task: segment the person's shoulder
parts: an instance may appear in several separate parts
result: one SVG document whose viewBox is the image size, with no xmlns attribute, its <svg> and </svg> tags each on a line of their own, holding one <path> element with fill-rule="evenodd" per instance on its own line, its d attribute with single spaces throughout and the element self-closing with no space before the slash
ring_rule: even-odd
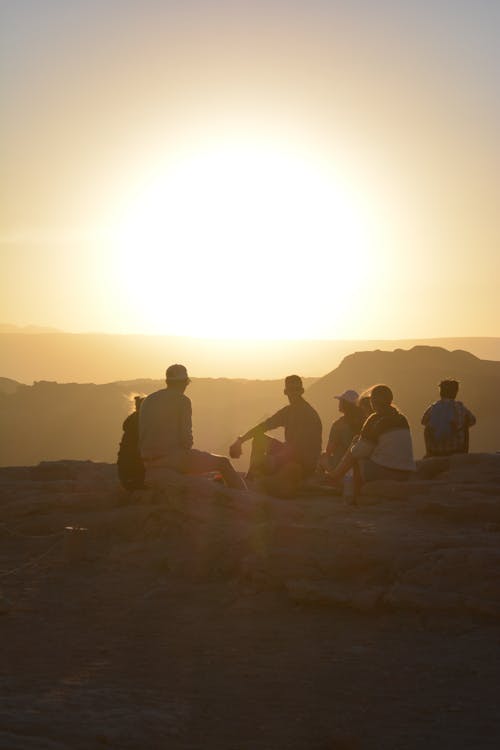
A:
<svg viewBox="0 0 500 750">
<path fill-rule="evenodd" d="M 398 412 L 398 416 L 401 428 L 406 429 L 410 429 L 409 422 L 406 416 L 402 412 Z"/>
<path fill-rule="evenodd" d="M 427 411 L 431 411 L 438 407 L 443 403 L 441 399 L 440 399 L 433 402 L 427 407 Z"/>
<path fill-rule="evenodd" d="M 141 408 L 142 409 L 146 403 L 152 403 L 150 402 L 163 398 L 165 393 L 166 395 L 167 389 L 163 388 L 153 392 L 146 397 L 142 403 Z"/>
<path fill-rule="evenodd" d="M 273 415 L 273 417 L 284 416 L 288 415 L 290 413 L 292 406 L 291 404 L 286 404 L 286 405 L 277 410 Z"/>
<path fill-rule="evenodd" d="M 133 419 L 132 421 L 133 414 L 129 414 L 125 419 L 122 424 L 122 430 L 124 431 L 128 430 L 132 425 L 133 427 Z"/>
<path fill-rule="evenodd" d="M 311 419 L 312 420 L 320 425 L 321 425 L 321 419 L 316 409 L 307 401 L 303 399 L 303 401 Z"/>
<path fill-rule="evenodd" d="M 308 409 L 317 413 L 315 408 L 310 404 L 310 402 L 303 398 L 298 402 L 298 403 L 302 405 L 302 407 L 304 407 Z"/>
<path fill-rule="evenodd" d="M 331 426 L 331 430 L 335 432 L 341 430 L 345 424 L 346 420 L 344 415 L 341 416 L 334 420 Z"/>
</svg>

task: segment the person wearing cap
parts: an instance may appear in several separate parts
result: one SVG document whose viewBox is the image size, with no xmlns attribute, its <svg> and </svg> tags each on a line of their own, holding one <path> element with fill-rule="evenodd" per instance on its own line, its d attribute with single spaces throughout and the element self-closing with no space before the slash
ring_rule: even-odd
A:
<svg viewBox="0 0 500 750">
<path fill-rule="evenodd" d="M 303 397 L 304 390 L 301 378 L 297 375 L 286 376 L 284 392 L 290 403 L 270 417 L 252 428 L 237 438 L 230 448 L 230 457 L 237 458 L 241 456 L 243 443 L 251 439 L 252 445 L 249 469 L 247 479 L 264 479 L 264 486 L 274 494 L 293 494 L 303 479 L 308 477 L 314 473 L 321 452 L 322 426 L 318 413 Z M 283 426 L 285 433 L 284 443 L 269 436 L 265 433 Z"/>
<path fill-rule="evenodd" d="M 407 481 L 415 470 L 415 466 L 410 428 L 407 419 L 393 404 L 393 392 L 387 385 L 380 384 L 372 387 L 370 396 L 373 412 L 366 420 L 362 427 L 359 437 L 352 442 L 349 452 L 335 469 L 329 473 L 330 481 L 338 481 L 353 467 L 356 490 L 362 483 L 382 479 Z"/>
<path fill-rule="evenodd" d="M 171 470 L 184 474 L 201 474 L 215 471 L 220 472 L 227 486 L 238 489 L 246 489 L 246 485 L 226 457 L 216 455 L 193 448 L 192 419 L 192 408 L 190 399 L 184 393 L 190 382 L 185 365 L 173 364 L 166 369 L 166 387 L 151 394 L 143 401 L 139 414 L 139 444 L 141 456 L 146 470 L 146 481 L 162 484 L 169 476 Z"/>
<path fill-rule="evenodd" d="M 452 379 L 447 379 L 440 382 L 439 386 L 440 392 L 440 399 L 429 406 L 423 416 L 421 422 L 424 427 L 424 438 L 426 449 L 426 457 L 441 456 L 448 456 L 460 453 L 469 453 L 469 428 L 476 424 L 476 418 L 468 408 L 460 401 L 455 400 L 459 389 L 459 381 Z"/>
<path fill-rule="evenodd" d="M 321 455 L 320 463 L 321 467 L 328 471 L 334 470 L 349 449 L 354 437 L 360 433 L 365 418 L 363 413 L 358 404 L 359 395 L 355 390 L 349 389 L 340 394 L 333 397 L 338 400 L 338 411 L 343 415 L 333 422 L 330 430 L 329 437 L 325 453 Z"/>
</svg>

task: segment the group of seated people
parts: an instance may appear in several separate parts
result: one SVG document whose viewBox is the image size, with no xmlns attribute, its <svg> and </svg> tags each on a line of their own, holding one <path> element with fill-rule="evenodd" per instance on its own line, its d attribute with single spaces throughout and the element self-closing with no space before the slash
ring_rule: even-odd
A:
<svg viewBox="0 0 500 750">
<path fill-rule="evenodd" d="M 124 432 L 118 455 L 118 471 L 121 482 L 128 490 L 145 486 L 164 486 L 170 483 L 173 472 L 190 475 L 217 474 L 229 488 L 244 490 L 250 485 L 275 496 L 293 496 L 308 479 L 335 487 L 341 486 L 345 476 L 352 476 L 355 494 L 364 483 L 380 479 L 407 481 L 415 470 L 411 433 L 407 419 L 393 403 L 393 393 L 387 385 L 379 384 L 361 394 L 350 389 L 337 396 L 341 416 L 331 426 L 326 452 L 322 453 L 322 423 L 316 410 L 305 400 L 302 379 L 296 374 L 285 378 L 284 391 L 289 403 L 271 416 L 237 437 L 229 449 L 229 456 L 235 460 L 242 455 L 244 442 L 252 441 L 249 467 L 245 479 L 236 471 L 228 458 L 193 448 L 191 400 L 184 393 L 190 381 L 186 368 L 178 363 L 166 369 L 166 387 L 144 398 L 136 397 L 136 410 L 123 423 Z M 475 422 L 475 416 L 456 398 L 459 384 L 454 379 L 440 382 L 440 399 L 430 406 L 422 417 L 427 456 L 444 456 L 468 451 L 468 430 Z M 266 434 L 279 427 L 284 427 L 284 443 Z"/>
</svg>

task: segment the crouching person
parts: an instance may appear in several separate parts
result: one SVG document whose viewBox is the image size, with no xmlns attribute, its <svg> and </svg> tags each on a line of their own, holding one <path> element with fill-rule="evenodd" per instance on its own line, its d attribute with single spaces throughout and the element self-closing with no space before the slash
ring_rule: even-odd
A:
<svg viewBox="0 0 500 750">
<path fill-rule="evenodd" d="M 364 424 L 358 439 L 354 441 L 349 451 L 336 470 L 330 473 L 330 479 L 337 481 L 353 468 L 355 491 L 357 491 L 363 483 L 378 480 L 386 480 L 407 481 L 415 470 L 415 466 L 410 428 L 406 417 L 392 405 L 393 397 L 391 389 L 385 385 L 377 385 L 371 391 L 370 399 L 373 411 Z"/>
<path fill-rule="evenodd" d="M 246 490 L 246 485 L 234 469 L 228 458 L 197 450 L 193 446 L 191 401 L 184 393 L 190 382 L 186 368 L 179 364 L 173 364 L 166 369 L 166 387 L 149 395 L 142 404 L 139 414 L 139 446 L 146 473 L 146 484 L 167 485 L 172 471 L 189 475 L 197 475 L 215 471 L 220 472 L 226 485 L 232 488 Z"/>
</svg>

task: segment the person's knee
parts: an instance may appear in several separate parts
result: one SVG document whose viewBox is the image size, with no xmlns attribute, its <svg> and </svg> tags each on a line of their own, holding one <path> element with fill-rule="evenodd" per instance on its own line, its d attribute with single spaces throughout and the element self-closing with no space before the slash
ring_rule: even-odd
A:
<svg viewBox="0 0 500 750">
<path fill-rule="evenodd" d="M 252 440 L 253 447 L 261 449 L 265 449 L 269 441 L 269 437 L 263 432 L 258 432 L 260 433 L 255 434 Z"/>
</svg>

